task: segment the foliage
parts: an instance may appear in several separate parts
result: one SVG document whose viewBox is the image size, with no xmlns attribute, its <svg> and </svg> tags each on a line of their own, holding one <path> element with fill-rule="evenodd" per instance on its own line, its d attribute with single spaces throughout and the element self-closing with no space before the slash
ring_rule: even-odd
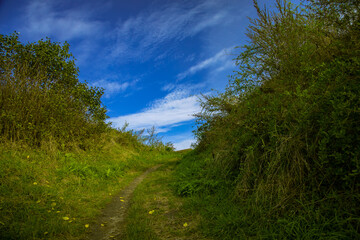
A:
<svg viewBox="0 0 360 240">
<path fill-rule="evenodd" d="M 123 144 L 127 144 L 131 143 L 127 141 L 131 140 L 132 144 L 136 144 L 140 147 L 160 151 L 171 152 L 175 150 L 174 146 L 171 142 L 165 143 L 162 142 L 162 137 L 159 137 L 154 126 L 151 128 L 146 130 L 147 131 L 147 135 L 145 135 L 145 129 L 138 131 L 132 130 L 134 129 L 127 130 L 129 123 L 125 122 L 124 126 L 120 129 L 117 130 L 122 134 L 119 135 L 119 139 L 116 141 L 122 142 Z"/>
<path fill-rule="evenodd" d="M 199 182 L 223 181 L 232 183 L 225 192 L 230 197 L 219 197 L 234 208 L 233 211 L 243 215 L 244 219 L 238 221 L 228 232 L 212 226 L 212 234 L 220 234 L 219 239 L 232 238 L 247 238 L 252 236 L 278 238 L 358 238 L 360 226 L 358 201 L 360 196 L 360 127 L 360 89 L 359 84 L 360 68 L 359 1 L 311 0 L 307 5 L 295 7 L 287 1 L 276 0 L 277 12 L 271 12 L 261 8 L 253 1 L 259 17 L 252 19 L 248 31 L 249 43 L 235 60 L 238 69 L 230 79 L 228 87 L 224 93 L 204 96 L 202 103 L 203 111 L 197 115 L 199 124 L 196 133 L 198 140 L 196 151 L 198 157 L 192 157 L 194 162 L 188 161 L 179 166 L 179 181 L 178 192 L 184 195 L 187 184 L 193 189 L 199 188 Z M 216 198 L 223 190 L 216 185 L 200 184 L 206 188 L 208 193 Z M 192 166 L 203 166 L 199 175 L 190 175 Z M 206 219 L 221 219 L 216 215 L 205 211 Z M 250 219 L 258 224 L 241 224 L 246 219 Z M 278 228 L 272 228 L 271 224 L 282 226 Z M 185 177 L 181 177 L 181 173 L 187 173 Z M 203 202 L 208 198 L 202 196 Z M 301 232 L 308 232 L 302 236 Z"/>
<path fill-rule="evenodd" d="M 33 146 L 39 146 L 44 142 L 53 141 L 62 146 L 76 143 L 81 147 L 85 148 L 88 140 L 102 133 L 108 127 L 104 121 L 107 117 L 106 110 L 101 104 L 101 97 L 104 90 L 94 87 L 90 87 L 85 83 L 78 82 L 78 69 L 75 64 L 73 56 L 69 51 L 69 44 L 65 42 L 64 44 L 53 42 L 49 39 L 39 41 L 35 43 L 22 44 L 17 33 L 8 36 L 0 34 L 0 135 L 3 140 L 20 141 Z"/>
</svg>

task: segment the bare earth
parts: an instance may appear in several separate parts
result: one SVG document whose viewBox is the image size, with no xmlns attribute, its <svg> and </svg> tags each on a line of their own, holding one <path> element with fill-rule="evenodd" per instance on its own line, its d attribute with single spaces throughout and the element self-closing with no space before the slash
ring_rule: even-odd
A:
<svg viewBox="0 0 360 240">
<path fill-rule="evenodd" d="M 119 239 L 123 230 L 122 227 L 132 194 L 135 189 L 140 182 L 150 173 L 156 170 L 156 169 L 162 165 L 158 165 L 151 168 L 146 171 L 141 175 L 134 180 L 130 185 L 123 190 L 116 196 L 112 200 L 103 211 L 97 222 L 93 227 L 89 235 L 88 240 L 100 240 Z"/>
</svg>

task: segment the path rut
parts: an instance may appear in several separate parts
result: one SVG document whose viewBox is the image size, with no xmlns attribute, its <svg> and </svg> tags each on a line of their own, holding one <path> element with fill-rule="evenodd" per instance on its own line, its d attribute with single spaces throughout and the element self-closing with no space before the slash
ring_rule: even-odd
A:
<svg viewBox="0 0 360 240">
<path fill-rule="evenodd" d="M 123 229 L 123 224 L 132 194 L 135 189 L 140 182 L 150 173 L 154 171 L 162 165 L 157 165 L 147 170 L 142 174 L 133 180 L 130 185 L 129 185 L 117 195 L 116 195 L 103 211 L 96 224 L 92 229 L 89 235 L 88 240 L 100 240 L 119 239 L 119 236 L 121 236 Z"/>
</svg>

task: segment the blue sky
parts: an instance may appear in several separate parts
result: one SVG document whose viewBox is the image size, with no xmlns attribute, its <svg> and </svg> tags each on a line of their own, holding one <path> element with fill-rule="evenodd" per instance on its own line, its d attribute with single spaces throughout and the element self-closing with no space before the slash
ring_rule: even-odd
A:
<svg viewBox="0 0 360 240">
<path fill-rule="evenodd" d="M 232 60 L 239 53 L 233 48 L 247 43 L 246 30 L 249 23 L 248 18 L 257 16 L 250 0 L 192 0 L 188 1 L 164 0 L 134 0 L 130 1 L 116 0 L 97 1 L 93 0 L 29 0 L 0 0 L 0 34 L 9 34 L 15 31 L 20 32 L 20 40 L 24 42 L 33 42 L 49 36 L 52 41 L 62 42 L 66 41 L 71 45 L 70 50 L 77 59 L 76 63 L 80 70 L 79 81 L 87 81 L 90 85 L 106 88 L 102 101 L 107 108 L 113 127 L 122 127 L 127 120 L 130 128 L 138 130 L 155 126 L 165 142 L 172 142 L 178 150 L 187 148 L 195 141 L 192 133 L 195 123 L 193 114 L 200 111 L 198 99 L 200 93 L 207 94 L 213 89 L 222 91 L 228 82 L 228 76 L 236 69 Z M 259 3 L 271 2 L 264 0 Z"/>
</svg>

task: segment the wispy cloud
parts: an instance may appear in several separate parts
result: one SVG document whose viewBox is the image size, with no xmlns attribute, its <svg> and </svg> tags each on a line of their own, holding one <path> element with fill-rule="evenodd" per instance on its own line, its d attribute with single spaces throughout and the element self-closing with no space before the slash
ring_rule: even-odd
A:
<svg viewBox="0 0 360 240">
<path fill-rule="evenodd" d="M 100 32 L 103 27 L 103 23 L 91 19 L 91 17 L 88 11 L 74 10 L 75 9 L 58 11 L 55 8 L 55 2 L 51 1 L 44 1 L 36 0 L 30 2 L 25 11 L 25 23 L 21 31 L 26 33 L 36 39 L 43 38 L 47 36 L 51 37 L 55 37 L 58 41 L 62 41 L 93 36 Z"/>
<path fill-rule="evenodd" d="M 220 71 L 223 70 L 226 65 L 225 63 L 227 63 L 232 59 L 229 59 L 229 53 L 232 48 L 233 50 L 233 47 L 229 48 L 227 48 L 220 51 L 218 53 L 211 57 L 202 61 L 191 67 L 187 70 L 177 75 L 177 79 L 180 80 L 185 78 L 190 75 L 192 75 L 204 69 L 217 65 L 223 65 L 219 68 L 216 68 Z"/>
<path fill-rule="evenodd" d="M 133 129 L 138 130 L 146 128 L 146 129 L 150 128 L 154 126 L 158 128 L 158 132 L 165 132 L 176 126 L 194 119 L 193 114 L 199 112 L 200 108 L 197 96 L 189 96 L 188 91 L 181 90 L 177 90 L 167 95 L 167 96 L 162 99 L 154 101 L 152 105 L 148 108 L 138 113 L 117 117 L 110 118 L 109 120 L 114 125 L 112 126 L 118 128 L 123 126 L 125 122 L 129 122 L 129 127 Z"/>
<path fill-rule="evenodd" d="M 119 93 L 121 93 L 128 89 L 130 87 L 134 86 L 137 82 L 139 80 L 135 80 L 131 82 L 125 82 L 121 83 L 116 81 L 111 81 L 104 79 L 100 79 L 102 80 L 97 81 L 92 84 L 92 86 L 101 87 L 105 89 L 105 93 L 104 96 L 105 98 L 109 98 Z"/>
<path fill-rule="evenodd" d="M 226 11 L 219 7 L 220 3 L 217 1 L 206 1 L 195 6 L 183 3 L 172 3 L 156 11 L 148 12 L 144 12 L 135 17 L 130 18 L 124 21 L 120 22 L 116 31 L 117 39 L 115 47 L 112 50 L 112 56 L 115 57 L 146 60 L 157 48 L 161 44 L 170 40 L 181 40 L 187 37 L 192 36 L 208 28 L 223 22 L 226 16 Z"/>
</svg>

